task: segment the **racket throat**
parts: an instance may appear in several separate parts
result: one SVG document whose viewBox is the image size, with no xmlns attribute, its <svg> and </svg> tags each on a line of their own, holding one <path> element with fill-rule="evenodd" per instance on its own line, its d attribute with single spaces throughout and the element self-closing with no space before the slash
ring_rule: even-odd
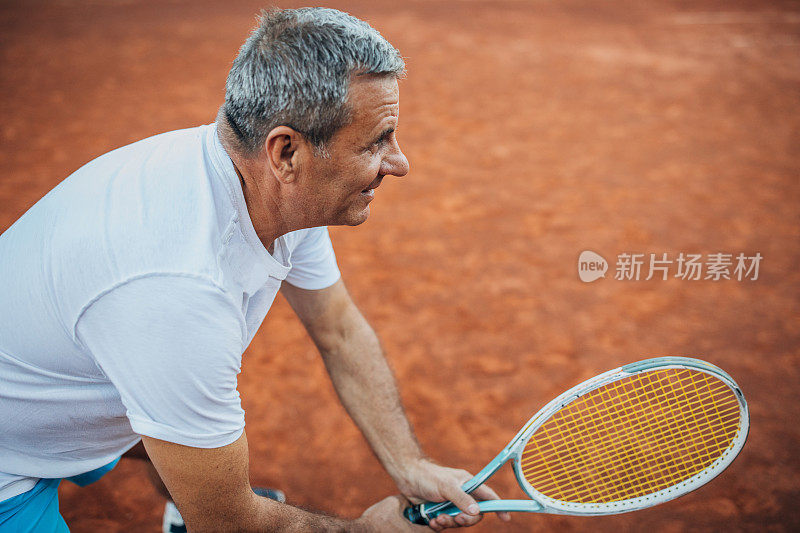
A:
<svg viewBox="0 0 800 533">
<path fill-rule="evenodd" d="M 508 461 L 511 456 L 511 452 L 507 448 L 503 450 L 479 472 L 471 479 L 462 485 L 462 489 L 467 493 L 471 493 L 481 485 L 499 469 L 504 464 Z"/>
</svg>

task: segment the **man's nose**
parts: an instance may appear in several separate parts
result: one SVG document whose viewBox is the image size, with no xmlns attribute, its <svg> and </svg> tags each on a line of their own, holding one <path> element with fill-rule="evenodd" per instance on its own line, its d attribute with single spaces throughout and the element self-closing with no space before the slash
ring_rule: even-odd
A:
<svg viewBox="0 0 800 533">
<path fill-rule="evenodd" d="M 404 177 L 409 171 L 409 163 L 406 157 L 401 150 L 398 143 L 395 140 L 394 148 L 390 154 L 389 153 L 384 161 L 387 167 L 385 175 L 392 175 L 398 177 Z"/>
</svg>

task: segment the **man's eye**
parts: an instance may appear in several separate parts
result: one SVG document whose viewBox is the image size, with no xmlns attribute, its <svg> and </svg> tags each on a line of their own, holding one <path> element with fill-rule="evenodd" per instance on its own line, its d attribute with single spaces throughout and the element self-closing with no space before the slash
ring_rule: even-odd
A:
<svg viewBox="0 0 800 533">
<path fill-rule="evenodd" d="M 376 142 L 376 143 L 381 145 L 386 144 L 389 140 L 394 134 L 395 130 L 391 130 L 384 132 L 381 136 Z"/>
<path fill-rule="evenodd" d="M 385 145 L 391 137 L 394 131 L 389 131 L 384 133 L 369 146 L 369 151 L 375 151 L 379 149 Z"/>
</svg>

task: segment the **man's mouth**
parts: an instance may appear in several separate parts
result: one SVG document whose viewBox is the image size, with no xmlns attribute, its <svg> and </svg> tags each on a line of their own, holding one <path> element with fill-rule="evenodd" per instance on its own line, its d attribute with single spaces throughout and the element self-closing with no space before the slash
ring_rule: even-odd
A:
<svg viewBox="0 0 800 533">
<path fill-rule="evenodd" d="M 363 189 L 361 192 L 365 194 L 373 194 L 375 189 L 379 187 L 384 176 L 380 176 L 374 180 L 369 184 L 367 188 Z"/>
</svg>

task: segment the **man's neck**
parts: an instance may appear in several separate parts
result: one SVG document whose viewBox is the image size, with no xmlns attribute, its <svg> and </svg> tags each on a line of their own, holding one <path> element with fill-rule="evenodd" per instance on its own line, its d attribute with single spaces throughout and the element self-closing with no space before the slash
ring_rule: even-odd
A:
<svg viewBox="0 0 800 533">
<path fill-rule="evenodd" d="M 262 174 L 269 172 L 267 163 L 257 158 L 251 158 L 241 155 L 234 147 L 235 134 L 221 110 L 217 118 L 217 130 L 219 139 L 234 167 L 241 185 L 247 210 L 257 235 L 269 252 L 273 253 L 275 240 L 288 232 L 306 227 L 296 216 L 303 211 L 292 210 L 282 196 L 276 180 Z"/>
<path fill-rule="evenodd" d="M 275 220 L 270 220 L 270 214 L 279 213 L 281 209 L 276 209 L 273 211 L 264 208 L 265 202 L 262 195 L 252 179 L 247 179 L 233 157 L 231 160 L 240 182 L 245 200 L 246 207 L 252 223 L 257 235 L 270 254 L 274 253 L 274 241 L 290 230 L 283 230 L 281 225 L 277 224 Z"/>
</svg>

